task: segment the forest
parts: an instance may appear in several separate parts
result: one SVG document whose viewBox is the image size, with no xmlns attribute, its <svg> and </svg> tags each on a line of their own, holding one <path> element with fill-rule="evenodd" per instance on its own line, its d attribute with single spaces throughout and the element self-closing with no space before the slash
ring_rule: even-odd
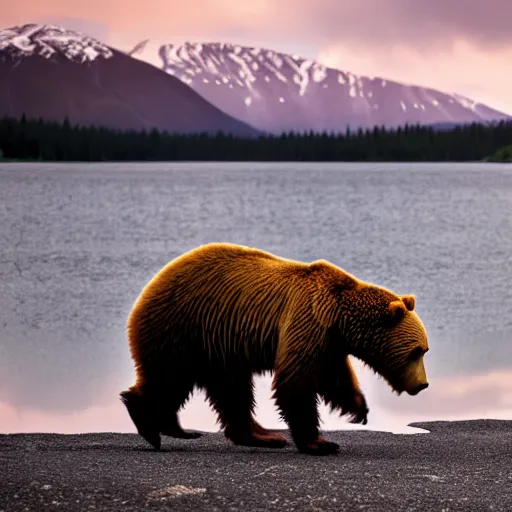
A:
<svg viewBox="0 0 512 512">
<path fill-rule="evenodd" d="M 27 119 L 23 115 L 21 119 L 7 118 L 0 119 L 0 160 L 47 161 L 247 161 L 308 161 L 313 162 L 358 161 L 362 162 L 393 161 L 421 162 L 434 161 L 483 161 L 497 154 L 512 143 L 512 121 L 503 121 L 492 124 L 470 124 L 442 130 L 427 126 L 413 125 L 390 129 L 379 127 L 367 130 L 347 131 L 343 133 L 288 133 L 280 135 L 264 135 L 254 138 L 243 138 L 221 133 L 176 134 L 156 131 L 117 131 L 109 128 L 76 126 L 72 125 L 66 120 L 61 123 Z"/>
</svg>

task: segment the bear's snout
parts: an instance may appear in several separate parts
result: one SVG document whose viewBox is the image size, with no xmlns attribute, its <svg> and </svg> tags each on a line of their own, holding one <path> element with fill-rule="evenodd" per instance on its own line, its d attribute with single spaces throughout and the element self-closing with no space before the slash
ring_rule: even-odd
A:
<svg viewBox="0 0 512 512">
<path fill-rule="evenodd" d="M 429 383 L 427 382 L 423 383 L 422 383 L 410 390 L 407 390 L 408 394 L 412 396 L 414 396 L 421 392 L 423 390 L 429 387 Z"/>
</svg>

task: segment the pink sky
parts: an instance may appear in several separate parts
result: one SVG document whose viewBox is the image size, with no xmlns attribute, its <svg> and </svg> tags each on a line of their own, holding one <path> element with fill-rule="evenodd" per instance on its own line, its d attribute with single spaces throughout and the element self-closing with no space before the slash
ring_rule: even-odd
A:
<svg viewBox="0 0 512 512">
<path fill-rule="evenodd" d="M 512 114 L 512 69 L 512 33 L 510 26 L 512 7 L 510 0 L 431 0 L 423 2 L 412 0 L 285 0 L 252 0 L 248 3 L 237 0 L 157 0 L 144 4 L 127 0 L 93 0 L 72 3 L 67 0 L 19 0 L 2 6 L 0 14 L 0 27 L 32 22 L 51 22 L 82 30 L 118 48 L 127 50 L 143 39 L 151 38 L 158 43 L 190 41 L 220 41 L 266 47 L 318 59 L 324 64 L 362 74 L 433 87 L 446 92 L 457 92 Z"/>
</svg>

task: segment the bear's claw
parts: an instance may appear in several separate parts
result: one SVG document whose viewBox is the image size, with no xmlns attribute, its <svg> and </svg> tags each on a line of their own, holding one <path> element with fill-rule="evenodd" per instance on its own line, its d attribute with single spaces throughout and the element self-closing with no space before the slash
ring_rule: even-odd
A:
<svg viewBox="0 0 512 512">
<path fill-rule="evenodd" d="M 357 413 L 352 414 L 350 418 L 349 423 L 356 424 L 361 424 L 366 425 L 368 422 L 368 416 L 369 410 L 370 409 L 366 408 L 361 410 Z"/>
<path fill-rule="evenodd" d="M 236 445 L 266 448 L 284 448 L 289 444 L 286 438 L 279 434 L 275 433 L 257 434 L 259 433 L 252 432 L 246 435 L 240 435 L 236 433 L 232 433 L 228 431 L 226 437 L 232 441 Z"/>
<path fill-rule="evenodd" d="M 311 455 L 321 456 L 328 455 L 336 454 L 339 449 L 339 444 L 325 440 L 321 435 L 317 440 L 304 446 L 299 446 L 299 452 Z"/>
<path fill-rule="evenodd" d="M 195 431 L 189 431 L 181 429 L 177 430 L 169 430 L 161 431 L 161 434 L 164 435 L 171 437 L 182 439 L 196 439 L 202 436 L 202 433 Z"/>
<path fill-rule="evenodd" d="M 157 433 L 152 432 L 152 433 L 142 431 L 138 431 L 139 435 L 145 439 L 149 444 L 151 444 L 156 451 L 159 451 L 161 447 L 161 438 L 159 434 Z"/>
<path fill-rule="evenodd" d="M 368 421 L 368 417 L 369 409 L 367 405 L 366 399 L 362 393 L 358 393 L 354 398 L 353 404 L 346 408 L 348 409 L 341 414 L 350 414 L 349 422 L 353 424 L 361 424 L 366 425 Z"/>
</svg>

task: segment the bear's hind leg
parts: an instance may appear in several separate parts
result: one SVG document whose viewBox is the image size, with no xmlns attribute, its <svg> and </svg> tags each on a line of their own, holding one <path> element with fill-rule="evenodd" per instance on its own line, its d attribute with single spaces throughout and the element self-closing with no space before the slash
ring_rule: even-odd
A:
<svg viewBox="0 0 512 512">
<path fill-rule="evenodd" d="M 162 423 L 160 434 L 167 436 L 182 439 L 196 439 L 202 436 L 200 432 L 189 430 L 184 430 L 179 422 L 178 413 L 169 411 L 166 415 L 165 422 Z"/>
<path fill-rule="evenodd" d="M 181 427 L 178 417 L 178 413 L 173 414 L 168 414 L 165 425 L 162 429 L 160 433 L 167 436 L 176 438 L 185 439 L 196 439 L 202 436 L 200 432 L 185 430 Z"/>
<path fill-rule="evenodd" d="M 146 380 L 141 384 L 121 393 L 121 399 L 127 409 L 132 420 L 136 427 L 139 434 L 157 450 L 161 448 L 161 441 L 160 434 L 177 438 L 188 439 L 194 439 L 201 436 L 200 432 L 187 431 L 183 430 L 179 422 L 177 412 L 187 400 L 194 387 L 194 382 L 189 379 L 174 379 L 172 386 L 168 378 L 163 382 L 153 382 L 149 386 Z"/>
<path fill-rule="evenodd" d="M 291 393 L 284 389 L 276 386 L 274 397 L 284 419 L 289 426 L 292 437 L 297 447 L 300 452 L 315 455 L 327 455 L 336 453 L 340 447 L 337 443 L 327 441 L 320 433 L 319 428 L 319 418 L 318 413 L 316 392 Z"/>
<path fill-rule="evenodd" d="M 211 374 L 205 382 L 204 386 L 209 402 L 219 415 L 220 423 L 225 432 L 225 436 L 235 444 L 245 446 L 275 448 L 281 448 L 288 445 L 286 438 L 276 433 L 271 433 L 258 424 L 253 417 L 254 399 L 252 376 L 250 372 L 242 372 L 235 375 L 225 376 L 230 372 L 227 371 L 223 373 Z"/>
<path fill-rule="evenodd" d="M 159 430 L 159 424 L 156 403 L 152 398 L 141 393 L 137 389 L 133 387 L 120 393 L 121 400 L 126 407 L 131 418 L 138 432 L 148 443 L 152 445 L 155 450 L 159 450 L 161 446 L 161 440 Z"/>
<path fill-rule="evenodd" d="M 184 376 L 178 374 L 172 381 L 166 383 L 166 393 L 164 396 L 162 406 L 162 414 L 160 420 L 159 426 L 161 434 L 171 437 L 183 439 L 196 439 L 201 437 L 201 433 L 194 431 L 188 431 L 183 429 L 179 421 L 178 414 L 179 409 L 181 409 L 188 399 L 192 392 L 195 384 L 193 380 Z"/>
</svg>

